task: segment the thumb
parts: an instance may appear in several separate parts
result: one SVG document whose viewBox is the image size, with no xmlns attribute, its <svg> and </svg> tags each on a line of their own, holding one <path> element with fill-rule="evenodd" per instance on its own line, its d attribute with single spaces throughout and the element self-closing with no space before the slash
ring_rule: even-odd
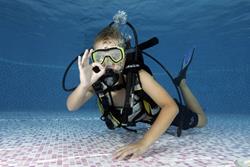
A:
<svg viewBox="0 0 250 167">
<path fill-rule="evenodd" d="M 97 73 L 94 72 L 93 77 L 92 79 L 93 83 L 97 81 L 100 77 L 104 75 L 105 71 L 105 69 L 104 68 L 100 68 L 100 71 Z"/>
</svg>

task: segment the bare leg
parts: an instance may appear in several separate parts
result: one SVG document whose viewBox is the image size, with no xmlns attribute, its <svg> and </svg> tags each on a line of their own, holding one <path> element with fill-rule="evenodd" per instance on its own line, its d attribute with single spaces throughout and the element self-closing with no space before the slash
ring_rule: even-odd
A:
<svg viewBox="0 0 250 167">
<path fill-rule="evenodd" d="M 204 127 L 207 123 L 207 119 L 205 114 L 203 110 L 198 101 L 191 91 L 189 87 L 187 86 L 186 81 L 185 79 L 182 79 L 179 86 L 181 90 L 183 97 L 184 100 L 188 108 L 194 112 L 198 114 L 198 122 L 197 127 L 202 128 L 200 127 Z"/>
</svg>

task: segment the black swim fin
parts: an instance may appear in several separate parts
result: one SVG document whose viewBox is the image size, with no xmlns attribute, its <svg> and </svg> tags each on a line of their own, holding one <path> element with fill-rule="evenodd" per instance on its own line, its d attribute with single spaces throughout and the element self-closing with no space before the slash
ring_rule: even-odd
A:
<svg viewBox="0 0 250 167">
<path fill-rule="evenodd" d="M 182 79 L 186 79 L 186 75 L 189 65 L 190 65 L 194 55 L 195 50 L 195 46 L 188 54 L 185 54 L 183 59 L 181 69 L 178 75 L 174 80 L 175 85 L 179 86 Z"/>
</svg>

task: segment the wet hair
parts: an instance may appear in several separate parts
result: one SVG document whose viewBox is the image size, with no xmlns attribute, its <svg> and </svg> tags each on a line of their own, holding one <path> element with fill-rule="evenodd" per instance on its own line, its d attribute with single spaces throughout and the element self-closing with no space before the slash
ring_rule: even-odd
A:
<svg viewBox="0 0 250 167">
<path fill-rule="evenodd" d="M 117 27 L 113 26 L 107 26 L 98 33 L 94 41 L 94 45 L 99 42 L 102 41 L 110 40 L 114 40 L 118 42 L 118 46 L 125 48 L 126 48 L 125 40 L 122 34 Z"/>
</svg>

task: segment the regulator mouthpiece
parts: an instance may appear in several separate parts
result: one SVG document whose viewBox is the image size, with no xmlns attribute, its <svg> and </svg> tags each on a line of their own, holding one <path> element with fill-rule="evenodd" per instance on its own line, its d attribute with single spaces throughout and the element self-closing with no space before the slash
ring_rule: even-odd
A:
<svg viewBox="0 0 250 167">
<path fill-rule="evenodd" d="M 105 73 L 102 77 L 103 78 L 101 78 L 106 86 L 111 87 L 113 86 L 118 82 L 119 78 L 119 74 L 115 72 L 111 69 L 107 69 Z"/>
</svg>

